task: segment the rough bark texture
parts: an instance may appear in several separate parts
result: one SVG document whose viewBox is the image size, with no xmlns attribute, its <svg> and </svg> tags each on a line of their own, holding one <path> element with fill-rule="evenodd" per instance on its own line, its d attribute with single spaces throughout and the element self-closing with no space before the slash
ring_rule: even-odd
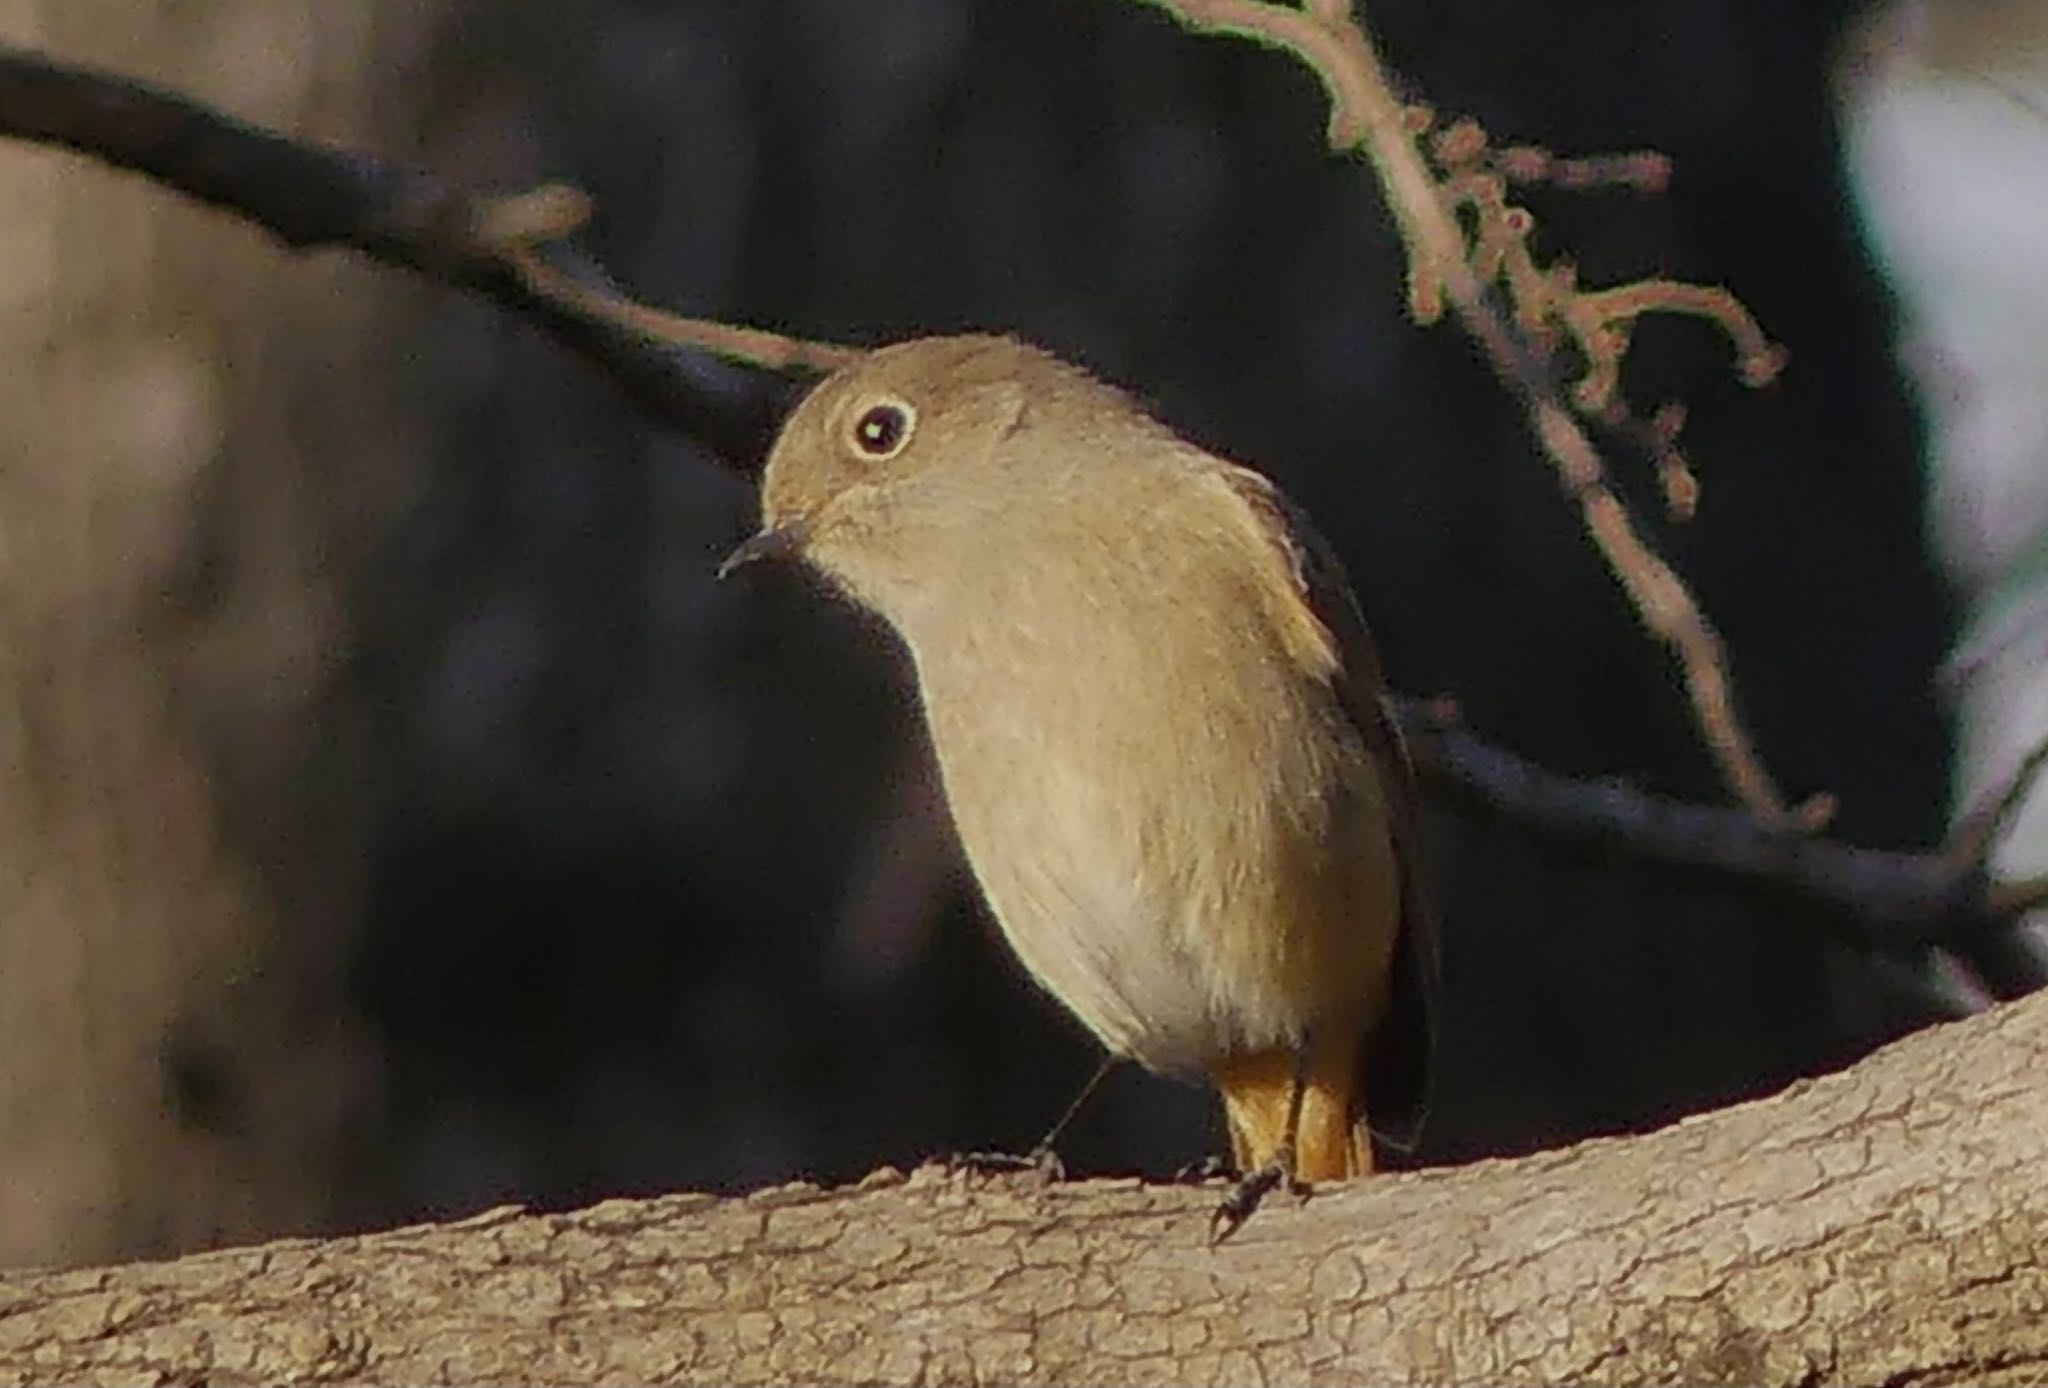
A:
<svg viewBox="0 0 2048 1388">
<path fill-rule="evenodd" d="M 1907 1039 L 1849 1072 L 1634 1140 L 1605 1140 L 1527 1159 L 1389 1177 L 1322 1194 L 1300 1209 L 1278 1200 L 1221 1249 L 1204 1246 L 1215 1190 L 1108 1182 L 1043 1187 L 1031 1179 L 881 1172 L 853 1191 L 782 1188 L 737 1201 L 685 1195 L 540 1218 L 502 1210 L 461 1223 L 330 1242 L 289 1242 L 158 1265 L 0 1277 L 0 1382 L 805 1382 L 1245 1383 L 1262 1381 L 1900 1383 L 2038 1381 L 2048 1370 L 2048 1092 L 2048 997 Z"/>
</svg>

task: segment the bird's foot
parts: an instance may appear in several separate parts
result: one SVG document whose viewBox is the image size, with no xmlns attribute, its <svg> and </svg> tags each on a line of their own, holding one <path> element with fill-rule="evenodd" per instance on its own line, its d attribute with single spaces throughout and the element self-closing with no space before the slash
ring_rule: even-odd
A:
<svg viewBox="0 0 2048 1388">
<path fill-rule="evenodd" d="M 1022 1173 L 1036 1173 L 1048 1184 L 1065 1180 L 1067 1175 L 1063 1162 L 1051 1145 L 1041 1145 L 1023 1154 L 994 1151 L 978 1151 L 952 1154 L 945 1159 L 945 1164 L 950 1170 L 982 1175 Z"/>
<path fill-rule="evenodd" d="M 1256 1212 L 1268 1194 L 1284 1186 L 1289 1193 L 1304 1201 L 1310 1193 L 1310 1186 L 1296 1177 L 1291 1154 L 1283 1153 L 1262 1167 L 1244 1175 L 1234 1189 L 1227 1194 L 1211 1217 L 1210 1244 L 1214 1246 L 1228 1239 Z"/>
<path fill-rule="evenodd" d="M 1176 1184 L 1204 1184 L 1210 1181 L 1237 1175 L 1235 1168 L 1225 1158 L 1212 1153 L 1195 1162 L 1183 1166 L 1173 1173 L 1171 1180 Z"/>
</svg>

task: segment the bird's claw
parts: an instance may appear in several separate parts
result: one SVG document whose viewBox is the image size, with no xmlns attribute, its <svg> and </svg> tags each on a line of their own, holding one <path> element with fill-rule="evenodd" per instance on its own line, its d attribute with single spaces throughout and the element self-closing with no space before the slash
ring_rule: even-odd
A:
<svg viewBox="0 0 2048 1388">
<path fill-rule="evenodd" d="M 1067 1175 L 1063 1161 L 1051 1146 L 1041 1146 L 1022 1154 L 993 1151 L 979 1151 L 953 1154 L 946 1159 L 948 1169 L 983 1175 L 1022 1173 L 1035 1173 L 1048 1183 L 1063 1181 Z"/>
<path fill-rule="evenodd" d="M 1312 1188 L 1294 1175 L 1292 1160 L 1275 1160 L 1243 1176 L 1235 1188 L 1226 1195 L 1212 1216 L 1210 1242 L 1213 1247 L 1228 1239 L 1256 1212 L 1267 1195 L 1283 1186 L 1299 1199 L 1306 1200 Z"/>
</svg>

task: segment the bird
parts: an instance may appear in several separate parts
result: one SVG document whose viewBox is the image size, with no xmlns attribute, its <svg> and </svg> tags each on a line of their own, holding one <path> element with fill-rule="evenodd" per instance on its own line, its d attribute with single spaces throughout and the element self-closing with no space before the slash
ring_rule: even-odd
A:
<svg viewBox="0 0 2048 1388">
<path fill-rule="evenodd" d="M 1264 475 L 1182 439 L 1123 390 L 1041 348 L 1002 334 L 914 338 L 868 352 L 824 378 L 789 414 L 770 449 L 760 483 L 761 527 L 720 566 L 720 577 L 761 559 L 795 561 L 892 629 L 907 651 L 948 810 L 980 893 L 1023 969 L 1097 1038 L 1108 1055 L 1165 1075 L 1206 1080 L 1219 1093 L 1239 1183 L 1215 1215 L 1221 1237 L 1282 1183 L 1297 1191 L 1374 1172 L 1375 1143 L 1412 1149 L 1426 1107 L 1437 978 L 1435 938 L 1423 889 L 1415 784 L 1365 624 L 1340 563 L 1306 518 Z"/>
</svg>

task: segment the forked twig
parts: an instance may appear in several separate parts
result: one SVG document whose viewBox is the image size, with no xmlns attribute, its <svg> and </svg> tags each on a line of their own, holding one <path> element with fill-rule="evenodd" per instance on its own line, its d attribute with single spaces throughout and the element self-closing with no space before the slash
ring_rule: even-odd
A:
<svg viewBox="0 0 2048 1388">
<path fill-rule="evenodd" d="M 1528 214 L 1507 206 L 1506 174 L 1482 165 L 1483 144 L 1464 123 L 1437 145 L 1445 167 L 1435 169 L 1417 140 L 1427 125 L 1399 100 L 1366 31 L 1344 0 L 1145 0 L 1197 32 L 1231 35 L 1290 52 L 1318 74 L 1330 99 L 1328 141 L 1335 150 L 1365 152 L 1375 169 L 1408 253 L 1410 308 L 1426 324 L 1449 307 L 1516 395 L 1592 538 L 1649 630 L 1676 654 L 1703 738 L 1730 787 L 1756 815 L 1770 823 L 1813 830 L 1826 821 L 1834 806 L 1823 796 L 1788 809 L 1739 714 L 1724 643 L 1689 588 L 1648 543 L 1607 479 L 1604 463 L 1577 412 L 1610 424 L 1630 422 L 1617 394 L 1619 364 L 1635 320 L 1649 311 L 1674 311 L 1712 318 L 1735 340 L 1742 378 L 1757 385 L 1774 375 L 1783 361 L 1739 304 L 1723 291 L 1656 280 L 1600 291 L 1581 291 L 1569 266 L 1545 270 L 1528 257 Z M 1687 512 L 1698 487 L 1675 444 L 1677 415 L 1666 409 L 1645 425 L 1673 510 Z M 1551 329 L 1565 331 L 1587 363 L 1587 373 L 1569 398 L 1558 388 Z M 1469 239 L 1457 219 L 1460 204 L 1478 211 L 1479 231 Z M 1626 166 L 1642 182 L 1652 171 L 1639 163 Z M 1538 163 L 1523 153 L 1514 162 L 1525 172 Z M 1514 304 L 1513 316 L 1503 310 L 1494 286 Z"/>
<path fill-rule="evenodd" d="M 2048 739 L 2043 739 L 2023 757 L 2005 786 L 1987 797 L 1958 821 L 1951 835 L 1950 855 L 1960 864 L 1972 865 L 1986 870 L 1999 838 L 2010 825 L 2030 796 L 2048 763 Z M 2007 884 L 2004 890 L 2024 888 L 2024 883 Z"/>
<path fill-rule="evenodd" d="M 601 267 L 566 242 L 590 215 L 586 196 L 561 184 L 511 192 L 484 191 L 352 151 L 328 148 L 249 124 L 180 94 L 0 43 L 0 134 L 77 151 L 111 166 L 131 170 L 262 228 L 289 247 L 346 246 L 385 264 L 478 294 L 533 322 L 617 381 L 640 407 L 684 433 L 708 442 L 736 469 L 756 460 L 775 424 L 781 391 L 755 375 L 719 370 L 704 353 L 747 365 L 822 366 L 847 351 L 759 330 L 647 310 L 617 290 Z"/>
</svg>

